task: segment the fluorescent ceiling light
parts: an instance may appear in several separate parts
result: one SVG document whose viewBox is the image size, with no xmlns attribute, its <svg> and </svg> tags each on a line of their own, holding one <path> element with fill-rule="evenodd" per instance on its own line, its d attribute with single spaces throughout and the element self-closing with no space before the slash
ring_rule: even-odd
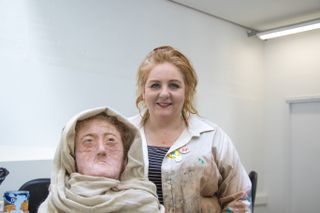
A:
<svg viewBox="0 0 320 213">
<path fill-rule="evenodd" d="M 274 29 L 266 31 L 258 32 L 256 34 L 260 39 L 265 40 L 269 39 L 283 36 L 298 33 L 316 29 L 320 29 L 320 19 L 315 20 L 297 24 L 288 26 Z"/>
</svg>

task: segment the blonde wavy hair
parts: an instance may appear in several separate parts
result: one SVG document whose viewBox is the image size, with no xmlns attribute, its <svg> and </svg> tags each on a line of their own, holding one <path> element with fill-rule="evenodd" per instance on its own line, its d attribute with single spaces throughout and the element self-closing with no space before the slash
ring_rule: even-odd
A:
<svg viewBox="0 0 320 213">
<path fill-rule="evenodd" d="M 195 71 L 187 57 L 183 55 L 180 51 L 170 46 L 161 46 L 152 50 L 146 57 L 141 64 L 138 69 L 137 76 L 137 92 L 136 105 L 139 110 L 140 114 L 143 110 L 141 125 L 145 124 L 150 115 L 148 109 L 146 109 L 143 98 L 143 94 L 145 85 L 150 72 L 156 65 L 161 64 L 167 62 L 172 64 L 177 67 L 180 72 L 182 73 L 185 85 L 186 85 L 185 97 L 185 101 L 181 113 L 186 126 L 188 126 L 188 119 L 191 114 L 198 114 L 198 113 L 193 103 L 193 100 L 196 92 L 197 80 L 197 76 Z"/>
</svg>

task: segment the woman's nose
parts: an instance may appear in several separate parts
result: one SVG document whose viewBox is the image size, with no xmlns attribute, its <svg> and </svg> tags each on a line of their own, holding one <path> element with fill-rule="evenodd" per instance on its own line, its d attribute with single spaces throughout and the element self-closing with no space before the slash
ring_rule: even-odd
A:
<svg viewBox="0 0 320 213">
<path fill-rule="evenodd" d="M 161 88 L 160 93 L 160 97 L 167 97 L 169 95 L 169 91 L 167 87 L 165 86 Z"/>
</svg>

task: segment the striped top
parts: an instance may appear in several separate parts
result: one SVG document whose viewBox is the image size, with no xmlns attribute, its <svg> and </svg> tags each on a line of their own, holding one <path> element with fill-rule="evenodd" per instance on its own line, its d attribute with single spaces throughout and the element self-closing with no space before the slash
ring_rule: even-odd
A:
<svg viewBox="0 0 320 213">
<path fill-rule="evenodd" d="M 148 146 L 148 155 L 149 161 L 148 176 L 149 180 L 153 182 L 156 185 L 158 198 L 161 204 L 163 204 L 162 182 L 161 179 L 161 168 L 162 162 L 164 158 L 170 147 L 162 147 L 152 146 Z"/>
</svg>

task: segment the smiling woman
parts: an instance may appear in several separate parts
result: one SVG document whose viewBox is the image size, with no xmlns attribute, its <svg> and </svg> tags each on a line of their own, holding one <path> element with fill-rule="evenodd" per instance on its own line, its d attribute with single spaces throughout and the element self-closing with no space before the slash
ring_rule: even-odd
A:
<svg viewBox="0 0 320 213">
<path fill-rule="evenodd" d="M 181 111 L 183 107 L 185 100 L 185 85 L 184 81 L 183 76 L 176 66 L 170 63 L 164 63 L 155 66 L 150 72 L 148 77 L 144 88 L 143 99 L 145 104 L 149 111 L 151 120 L 155 119 L 164 122 L 170 121 L 173 117 L 180 118 Z"/>
<path fill-rule="evenodd" d="M 199 116 L 193 104 L 197 81 L 196 74 L 188 59 L 175 48 L 168 46 L 163 46 L 154 49 L 148 54 L 140 66 L 138 73 L 138 95 L 136 103 L 142 113 L 130 119 L 139 128 L 143 138 L 145 164 L 148 165 L 145 172 L 151 181 L 156 184 L 159 199 L 164 205 L 167 212 L 183 213 L 188 212 L 208 212 L 212 213 L 229 212 L 250 213 L 250 199 L 251 183 L 236 151 L 228 135 L 217 125 Z"/>
</svg>

